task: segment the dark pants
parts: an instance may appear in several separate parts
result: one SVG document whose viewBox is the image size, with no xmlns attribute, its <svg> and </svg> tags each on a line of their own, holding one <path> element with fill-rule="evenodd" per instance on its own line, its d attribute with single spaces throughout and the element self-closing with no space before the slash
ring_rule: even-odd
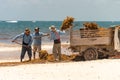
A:
<svg viewBox="0 0 120 80">
<path fill-rule="evenodd" d="M 27 51 L 29 59 L 30 60 L 31 60 L 32 54 L 32 52 L 31 47 L 27 48 L 29 47 L 22 46 L 21 56 L 20 57 L 22 63 L 22 58 L 23 60 L 26 52 Z"/>
</svg>

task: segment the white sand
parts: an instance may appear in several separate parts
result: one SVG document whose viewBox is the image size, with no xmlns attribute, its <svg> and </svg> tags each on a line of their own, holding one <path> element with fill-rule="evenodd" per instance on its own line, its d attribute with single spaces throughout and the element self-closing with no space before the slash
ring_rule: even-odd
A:
<svg viewBox="0 0 120 80">
<path fill-rule="evenodd" d="M 93 61 L 77 62 L 60 63 L 37 64 L 31 64 L 16 66 L 12 67 L 14 66 L 8 67 L 0 67 L 0 80 L 120 80 L 120 60 L 118 59 L 114 60 L 110 60 L 111 59 L 107 60 L 99 60 Z"/>
<path fill-rule="evenodd" d="M 3 52 L 7 52 L 16 51 L 20 50 L 20 47 L 0 47 L 0 53 Z"/>
</svg>

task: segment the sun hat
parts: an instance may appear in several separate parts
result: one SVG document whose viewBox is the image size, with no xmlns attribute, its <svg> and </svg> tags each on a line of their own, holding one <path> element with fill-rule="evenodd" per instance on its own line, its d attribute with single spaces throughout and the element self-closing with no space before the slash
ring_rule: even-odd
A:
<svg viewBox="0 0 120 80">
<path fill-rule="evenodd" d="M 50 30 L 54 30 L 52 29 L 56 30 L 56 27 L 53 25 L 49 27 Z"/>
<path fill-rule="evenodd" d="M 25 31 L 30 31 L 30 29 L 28 28 L 26 28 Z"/>
<path fill-rule="evenodd" d="M 36 26 L 35 30 L 39 30 L 41 28 L 37 27 Z"/>
</svg>

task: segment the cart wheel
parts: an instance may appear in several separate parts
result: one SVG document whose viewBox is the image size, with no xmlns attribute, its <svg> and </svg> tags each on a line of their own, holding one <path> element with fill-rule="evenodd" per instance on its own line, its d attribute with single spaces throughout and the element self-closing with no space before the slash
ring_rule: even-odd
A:
<svg viewBox="0 0 120 80">
<path fill-rule="evenodd" d="M 89 48 L 85 50 L 84 55 L 85 60 L 94 60 L 98 59 L 98 53 L 96 49 L 94 48 Z"/>
</svg>

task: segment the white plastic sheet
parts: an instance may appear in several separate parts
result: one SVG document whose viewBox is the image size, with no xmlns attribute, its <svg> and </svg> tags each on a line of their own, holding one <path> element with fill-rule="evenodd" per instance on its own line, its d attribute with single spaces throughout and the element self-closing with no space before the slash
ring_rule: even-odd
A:
<svg viewBox="0 0 120 80">
<path fill-rule="evenodd" d="M 120 42 L 118 36 L 118 31 L 119 27 L 117 27 L 115 28 L 114 41 L 114 49 L 118 51 L 119 53 L 120 51 Z M 119 35 L 120 35 L 120 34 L 119 33 Z"/>
</svg>

